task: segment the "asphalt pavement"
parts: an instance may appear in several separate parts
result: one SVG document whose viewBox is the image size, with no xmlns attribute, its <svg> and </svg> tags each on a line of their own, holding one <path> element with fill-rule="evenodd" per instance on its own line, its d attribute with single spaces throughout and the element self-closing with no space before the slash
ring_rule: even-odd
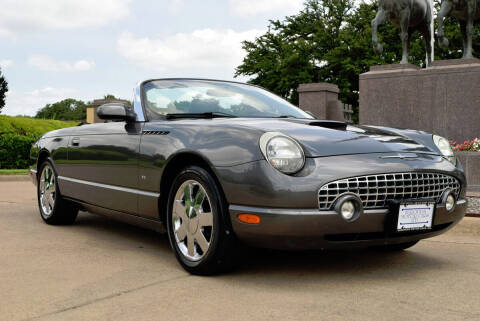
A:
<svg viewBox="0 0 480 321">
<path fill-rule="evenodd" d="M 250 250 L 244 260 L 244 264 L 231 273 L 213 277 L 198 277 L 187 274 L 177 263 L 165 236 L 88 213 L 81 213 L 75 225 L 58 227 L 45 225 L 38 214 L 34 187 L 29 181 L 0 181 L 0 320 L 480 320 L 480 218 L 466 218 L 455 228 L 442 236 L 423 241 L 411 249 L 400 253 L 381 253 L 373 251 L 329 252 L 284 252 L 260 250 Z"/>
</svg>

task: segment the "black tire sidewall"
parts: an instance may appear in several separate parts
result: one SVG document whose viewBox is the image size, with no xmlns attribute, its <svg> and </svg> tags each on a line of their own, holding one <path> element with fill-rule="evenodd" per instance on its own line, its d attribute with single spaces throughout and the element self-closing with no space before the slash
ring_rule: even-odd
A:
<svg viewBox="0 0 480 321">
<path fill-rule="evenodd" d="M 219 261 L 219 250 L 225 231 L 225 226 L 223 216 L 225 208 L 223 199 L 217 185 L 212 177 L 207 171 L 200 167 L 194 166 L 190 166 L 181 171 L 175 179 L 169 194 L 167 212 L 166 226 L 170 243 L 178 260 L 187 271 L 194 273 L 199 271 L 203 274 L 214 265 Z M 185 258 L 178 247 L 173 230 L 172 220 L 173 204 L 176 193 L 179 187 L 186 181 L 192 179 L 198 181 L 204 188 L 210 200 L 213 216 L 213 222 L 214 226 L 210 248 L 204 257 L 198 261 L 192 261 Z"/>
</svg>

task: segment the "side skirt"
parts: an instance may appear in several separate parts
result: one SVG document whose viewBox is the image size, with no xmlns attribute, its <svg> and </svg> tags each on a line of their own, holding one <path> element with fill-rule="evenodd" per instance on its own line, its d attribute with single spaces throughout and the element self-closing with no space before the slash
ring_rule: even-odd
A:
<svg viewBox="0 0 480 321">
<path fill-rule="evenodd" d="M 65 199 L 79 205 L 81 209 L 87 211 L 91 213 L 100 215 L 104 216 L 133 225 L 165 234 L 166 230 L 164 224 L 159 220 L 151 219 L 143 217 L 114 210 L 109 209 L 94 205 L 88 203 L 65 197 Z"/>
</svg>

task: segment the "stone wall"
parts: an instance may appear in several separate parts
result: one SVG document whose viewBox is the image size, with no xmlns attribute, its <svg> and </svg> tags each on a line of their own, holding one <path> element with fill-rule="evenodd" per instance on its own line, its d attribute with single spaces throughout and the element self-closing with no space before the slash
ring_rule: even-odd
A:
<svg viewBox="0 0 480 321">
<path fill-rule="evenodd" d="M 465 171 L 466 177 L 467 177 L 468 191 L 480 192 L 480 152 L 457 152 L 456 154 L 458 159 L 462 165 Z"/>
<path fill-rule="evenodd" d="M 372 66 L 369 72 L 360 75 L 360 124 L 380 125 L 392 127 L 416 129 L 435 133 L 456 141 L 462 141 L 480 136 L 480 59 L 461 60 L 434 61 L 434 67 L 423 69 L 413 65 L 398 65 Z"/>
</svg>

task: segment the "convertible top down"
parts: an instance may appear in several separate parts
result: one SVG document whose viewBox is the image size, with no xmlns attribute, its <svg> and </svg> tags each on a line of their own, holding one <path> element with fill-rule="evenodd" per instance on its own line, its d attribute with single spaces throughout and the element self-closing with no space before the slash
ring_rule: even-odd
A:
<svg viewBox="0 0 480 321">
<path fill-rule="evenodd" d="M 187 271 L 197 274 L 211 274 L 233 266 L 237 242 L 244 242 L 255 246 L 284 249 L 311 249 L 341 247 L 377 247 L 394 250 L 406 249 L 422 239 L 440 234 L 452 227 L 466 214 L 465 174 L 445 138 L 419 131 L 367 126 L 350 125 L 340 122 L 318 120 L 284 100 L 259 87 L 233 82 L 195 79 L 164 79 L 143 81 L 135 89 L 132 105 L 110 104 L 99 107 L 96 114 L 106 122 L 52 131 L 42 136 L 31 148 L 31 176 L 38 188 L 38 200 L 41 217 L 47 224 L 72 224 L 81 210 L 107 215 L 127 222 L 158 230 L 166 229 L 172 247 L 180 263 Z"/>
</svg>

